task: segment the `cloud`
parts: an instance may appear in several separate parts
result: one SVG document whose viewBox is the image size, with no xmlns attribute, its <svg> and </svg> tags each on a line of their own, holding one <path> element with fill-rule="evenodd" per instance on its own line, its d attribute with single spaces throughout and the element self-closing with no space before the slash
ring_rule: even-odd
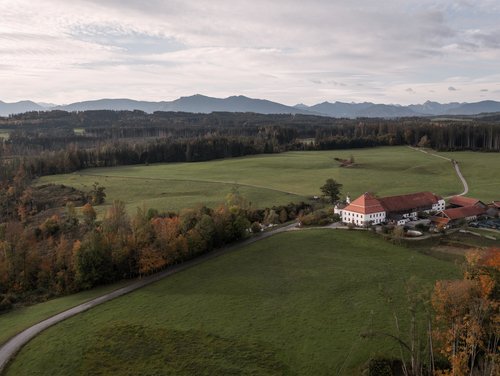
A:
<svg viewBox="0 0 500 376">
<path fill-rule="evenodd" d="M 170 99 L 198 92 L 216 96 L 242 94 L 271 99 L 291 104 L 299 102 L 313 103 L 325 100 L 362 101 L 377 97 L 387 103 L 407 100 L 424 101 L 428 99 L 445 101 L 450 94 L 446 87 L 460 87 L 458 94 L 464 101 L 478 98 L 481 86 L 500 83 L 498 72 L 500 30 L 497 26 L 500 6 L 493 0 L 472 2 L 445 0 L 437 2 L 431 0 L 409 1 L 388 0 L 381 4 L 367 0 L 313 0 L 307 4 L 298 0 L 270 2 L 264 0 L 228 2 L 223 0 L 195 1 L 84 0 L 35 2 L 27 0 L 0 0 L 0 81 L 0 100 L 32 99 L 42 101 L 72 101 L 103 97 L 129 97 L 152 100 Z"/>
<path fill-rule="evenodd" d="M 456 91 L 458 90 L 454 87 L 453 86 L 449 86 L 448 89 L 448 91 Z"/>
</svg>

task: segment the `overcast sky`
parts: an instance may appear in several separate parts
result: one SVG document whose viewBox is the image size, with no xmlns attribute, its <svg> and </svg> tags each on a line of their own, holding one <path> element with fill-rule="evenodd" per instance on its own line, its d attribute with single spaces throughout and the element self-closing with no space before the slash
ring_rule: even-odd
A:
<svg viewBox="0 0 500 376">
<path fill-rule="evenodd" d="M 459 101 L 500 100 L 500 0 L 440 0 L 287 0 L 222 1 L 158 0 L 0 0 L 0 100 L 11 102 L 26 99 L 60 104 L 99 98 L 128 98 L 153 101 L 168 100 L 197 93 L 219 97 L 242 95 L 273 100 L 291 105 L 301 102 L 309 104 L 325 101 L 370 101 L 380 103 L 421 103 L 427 100 L 444 102 Z"/>
</svg>

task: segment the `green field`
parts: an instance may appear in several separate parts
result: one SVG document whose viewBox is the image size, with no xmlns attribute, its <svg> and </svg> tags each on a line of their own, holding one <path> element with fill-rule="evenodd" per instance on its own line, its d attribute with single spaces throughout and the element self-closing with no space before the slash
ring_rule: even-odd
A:
<svg viewBox="0 0 500 376">
<path fill-rule="evenodd" d="M 106 293 L 112 291 L 132 282 L 129 280 L 108 285 L 66 296 L 49 300 L 45 302 L 26 307 L 18 308 L 6 313 L 0 314 L 0 345 L 16 334 L 29 327 L 49 317 L 80 304 Z"/>
<path fill-rule="evenodd" d="M 202 203 L 213 206 L 222 201 L 235 185 L 257 208 L 299 201 L 321 193 L 319 188 L 330 176 L 344 185 L 343 192 L 355 197 L 367 191 L 374 192 L 379 195 L 392 195 L 427 190 L 446 196 L 460 193 L 463 189 L 449 161 L 405 147 L 382 147 L 375 148 L 311 152 L 290 152 L 281 154 L 263 155 L 196 163 L 181 163 L 126 166 L 111 168 L 88 169 L 71 174 L 42 177 L 37 183 L 59 183 L 90 191 L 91 184 L 96 181 L 105 186 L 108 197 L 108 204 L 117 199 L 124 201 L 130 210 L 143 205 L 165 210 L 176 210 Z M 500 189 L 500 175 L 493 173 L 493 166 L 500 165 L 500 153 L 486 153 L 458 152 L 443 154 L 459 161 L 472 193 L 485 201 L 497 198 Z M 334 158 L 349 158 L 350 154 L 354 156 L 357 166 L 342 169 Z"/>
<path fill-rule="evenodd" d="M 478 198 L 487 202 L 494 200 L 500 200 L 500 174 L 497 172 L 500 171 L 500 153 L 486 153 L 468 152 L 438 153 L 446 157 L 456 159 L 459 163 L 462 173 L 469 184 L 469 192 L 467 196 Z"/>
<path fill-rule="evenodd" d="M 394 343 L 381 339 L 361 339 L 359 334 L 371 328 L 394 332 L 392 313 L 393 307 L 400 314 L 402 327 L 406 327 L 407 321 L 404 316 L 404 283 L 413 275 L 420 286 L 432 284 L 434 280 L 452 278 L 459 275 L 458 268 L 452 264 L 391 244 L 368 232 L 314 229 L 280 234 L 191 268 L 137 291 L 102 305 L 52 327 L 26 345 L 7 370 L 6 375 L 35 375 L 134 374 L 217 375 L 236 374 L 273 375 L 284 374 L 307 375 L 358 374 L 360 368 L 371 355 L 395 353 Z M 390 291 L 384 297 L 380 290 Z M 393 303 L 388 303 L 387 296 L 391 296 Z"/>
<path fill-rule="evenodd" d="M 8 140 L 10 135 L 11 130 L 9 129 L 0 129 L 0 138 L 3 138 L 4 140 Z"/>
</svg>

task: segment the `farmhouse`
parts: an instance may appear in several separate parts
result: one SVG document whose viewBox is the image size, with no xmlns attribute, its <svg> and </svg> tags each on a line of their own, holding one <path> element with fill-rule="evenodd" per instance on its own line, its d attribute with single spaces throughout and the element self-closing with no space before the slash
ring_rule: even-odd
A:
<svg viewBox="0 0 500 376">
<path fill-rule="evenodd" d="M 492 201 L 491 203 L 487 205 L 486 210 L 486 214 L 490 217 L 494 217 L 492 218 L 499 217 L 500 215 L 500 201 Z"/>
<path fill-rule="evenodd" d="M 352 223 L 359 226 L 366 226 L 372 224 L 377 224 L 388 221 L 399 224 L 403 224 L 413 219 L 416 219 L 419 212 L 430 212 L 443 210 L 445 207 L 445 202 L 442 197 L 436 195 L 430 192 L 421 192 L 404 195 L 393 196 L 378 198 L 372 194 L 367 192 L 352 202 L 340 211 L 343 223 Z"/>
<path fill-rule="evenodd" d="M 451 208 L 455 208 L 473 206 L 477 206 L 485 208 L 488 206 L 478 199 L 468 197 L 460 196 L 453 196 L 449 201 L 448 203 L 450 207 Z"/>
<path fill-rule="evenodd" d="M 500 201 L 494 201 L 489 204 L 488 207 L 488 213 L 492 216 L 498 216 L 500 213 Z"/>
<path fill-rule="evenodd" d="M 477 219 L 478 216 L 486 213 L 486 209 L 480 206 L 473 205 L 471 206 L 467 206 L 447 209 L 440 212 L 431 219 L 437 225 L 443 227 L 449 227 L 459 223 L 463 221 L 471 221 Z"/>
</svg>

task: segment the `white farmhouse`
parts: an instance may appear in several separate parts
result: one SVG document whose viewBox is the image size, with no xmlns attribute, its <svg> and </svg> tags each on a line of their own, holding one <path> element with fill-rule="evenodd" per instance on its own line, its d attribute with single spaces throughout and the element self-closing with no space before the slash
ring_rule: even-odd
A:
<svg viewBox="0 0 500 376">
<path fill-rule="evenodd" d="M 386 211 L 380 203 L 378 199 L 370 193 L 365 193 L 359 197 L 342 210 L 342 222 L 347 223 L 352 223 L 359 226 L 364 226 L 370 223 L 377 224 L 385 221 L 386 217 Z"/>
<path fill-rule="evenodd" d="M 443 198 L 430 192 L 420 192 L 411 194 L 378 198 L 370 193 L 365 193 L 350 204 L 341 210 L 343 223 L 352 223 L 358 226 L 366 226 L 372 224 L 377 224 L 388 221 L 401 225 L 409 221 L 417 218 L 419 212 L 437 212 L 445 209 L 445 202 Z"/>
</svg>

